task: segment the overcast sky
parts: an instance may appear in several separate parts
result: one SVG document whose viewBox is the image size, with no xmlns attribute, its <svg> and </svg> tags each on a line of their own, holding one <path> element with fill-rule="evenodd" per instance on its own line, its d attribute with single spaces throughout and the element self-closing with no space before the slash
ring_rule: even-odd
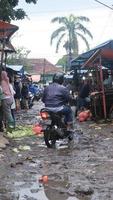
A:
<svg viewBox="0 0 113 200">
<path fill-rule="evenodd" d="M 25 10 L 29 17 L 29 19 L 26 19 L 21 21 L 11 22 L 14 24 L 18 26 L 19 26 L 18 36 L 16 36 L 13 40 L 13 44 L 18 47 L 23 46 L 31 51 L 31 52 L 28 57 L 37 58 L 45 58 L 47 59 L 54 64 L 56 63 L 58 59 L 62 57 L 63 54 L 65 54 L 65 52 L 61 47 L 58 54 L 55 53 L 55 40 L 53 46 L 50 46 L 50 37 L 53 31 L 57 29 L 59 26 L 51 23 L 51 19 L 57 16 L 68 16 L 69 14 L 73 14 L 76 16 L 84 16 L 89 17 L 91 23 L 89 23 L 87 27 L 91 32 L 93 36 L 93 41 L 89 40 L 90 46 L 93 47 L 107 40 L 112 39 L 113 39 L 113 10 L 110 9 L 98 3 L 94 0 L 38 0 L 38 1 L 37 5 L 31 4 L 27 4 L 23 1 L 25 0 L 20 0 L 19 8 L 20 7 L 21 7 Z M 100 0 L 105 4 L 106 4 L 111 7 L 112 7 L 113 1 L 111 0 Z M 80 43 L 80 52 L 81 54 L 84 50 L 85 52 L 85 47 L 83 43 L 81 41 Z"/>
</svg>

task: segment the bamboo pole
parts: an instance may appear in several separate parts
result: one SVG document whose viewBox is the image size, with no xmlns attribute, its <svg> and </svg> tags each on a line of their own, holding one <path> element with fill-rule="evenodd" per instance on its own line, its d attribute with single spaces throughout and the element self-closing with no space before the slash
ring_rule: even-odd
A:
<svg viewBox="0 0 113 200">
<path fill-rule="evenodd" d="M 100 76 L 101 84 L 102 96 L 103 106 L 104 116 L 105 120 L 107 116 L 106 109 L 106 104 L 105 93 L 103 81 L 103 74 L 102 67 L 101 58 L 101 54 L 100 56 L 99 62 L 100 70 Z"/>
</svg>

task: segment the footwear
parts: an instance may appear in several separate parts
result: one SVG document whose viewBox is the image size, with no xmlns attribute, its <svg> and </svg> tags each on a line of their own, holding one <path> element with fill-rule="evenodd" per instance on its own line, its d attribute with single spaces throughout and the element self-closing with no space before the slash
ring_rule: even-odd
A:
<svg viewBox="0 0 113 200">
<path fill-rule="evenodd" d="M 0 132 L 4 132 L 4 129 L 2 128 L 0 128 Z"/>
<path fill-rule="evenodd" d="M 73 140 L 73 132 L 71 131 L 69 131 L 68 139 L 71 141 Z"/>
</svg>

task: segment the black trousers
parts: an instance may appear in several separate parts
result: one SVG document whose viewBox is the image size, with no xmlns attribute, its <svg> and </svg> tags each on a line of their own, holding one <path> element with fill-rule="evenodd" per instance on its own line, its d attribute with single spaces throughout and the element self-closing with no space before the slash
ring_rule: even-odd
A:
<svg viewBox="0 0 113 200">
<path fill-rule="evenodd" d="M 0 108 L 0 131 L 3 131 L 3 109 L 1 105 Z"/>
</svg>

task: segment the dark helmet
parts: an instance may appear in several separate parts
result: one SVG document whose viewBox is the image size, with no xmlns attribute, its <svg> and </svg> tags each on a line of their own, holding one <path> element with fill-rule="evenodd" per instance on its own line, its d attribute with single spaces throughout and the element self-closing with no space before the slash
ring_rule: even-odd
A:
<svg viewBox="0 0 113 200">
<path fill-rule="evenodd" d="M 64 80 L 64 74 L 59 72 L 55 74 L 54 74 L 53 78 L 53 82 L 55 82 L 59 84 L 62 84 Z"/>
</svg>

